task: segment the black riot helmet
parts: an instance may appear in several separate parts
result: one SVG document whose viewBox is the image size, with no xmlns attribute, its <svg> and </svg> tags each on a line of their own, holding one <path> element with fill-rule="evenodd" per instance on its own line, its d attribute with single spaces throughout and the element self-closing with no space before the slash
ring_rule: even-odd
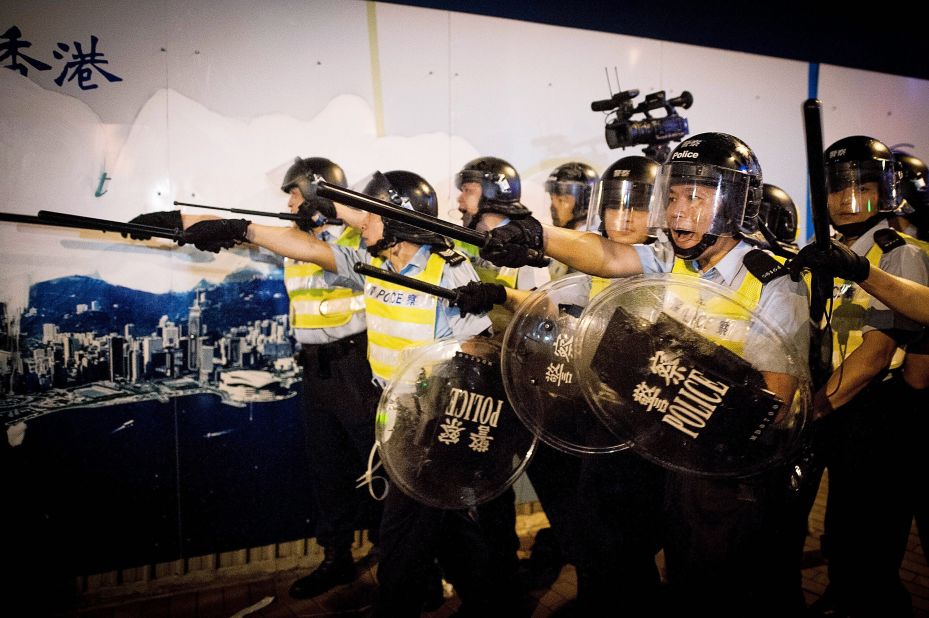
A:
<svg viewBox="0 0 929 618">
<path fill-rule="evenodd" d="M 458 173 L 455 182 L 456 188 L 460 190 L 465 183 L 477 183 L 481 185 L 482 194 L 479 202 L 477 215 L 465 222 L 468 227 L 475 228 L 482 214 L 486 212 L 493 212 L 513 218 L 522 218 L 530 215 L 531 211 L 520 203 L 521 193 L 521 184 L 519 175 L 513 166 L 506 161 L 495 157 L 481 157 L 466 163 Z"/>
<path fill-rule="evenodd" d="M 562 227 L 573 228 L 579 222 L 586 220 L 588 213 L 588 207 L 594 186 L 598 179 L 596 171 L 590 166 L 581 162 L 569 162 L 556 167 L 547 178 L 544 187 L 546 192 L 553 196 L 570 196 L 574 198 L 574 202 L 571 217 Z M 552 220 L 557 222 L 557 215 L 553 205 L 552 210 Z"/>
<path fill-rule="evenodd" d="M 341 187 L 347 187 L 346 177 L 342 168 L 327 158 L 317 157 L 302 158 L 298 157 L 286 172 L 281 187 L 282 191 L 289 194 L 294 187 L 298 188 L 305 201 L 299 207 L 300 213 L 305 215 L 306 221 L 298 221 L 298 226 L 307 231 L 312 227 L 316 227 L 325 223 L 325 219 L 319 217 L 317 213 L 321 213 L 324 218 L 333 219 L 338 218 L 333 201 L 316 196 L 316 184 L 320 179 Z"/>
<path fill-rule="evenodd" d="M 778 241 L 795 247 L 798 228 L 798 210 L 790 196 L 782 189 L 774 185 L 764 183 L 759 215 L 760 223 L 764 225 L 775 237 Z"/>
<path fill-rule="evenodd" d="M 667 231 L 676 255 L 685 259 L 696 259 L 716 242 L 720 236 L 735 237 L 752 237 L 758 232 L 758 214 L 762 197 L 762 169 L 754 153 L 742 140 L 724 133 L 704 133 L 689 138 L 674 149 L 667 162 L 661 165 L 649 210 L 648 227 Z M 677 241 L 689 242 L 695 233 L 702 233 L 697 244 L 686 248 Z"/>
<path fill-rule="evenodd" d="M 598 231 L 604 236 L 623 243 L 645 242 L 654 237 L 651 230 L 647 227 L 647 217 L 651 198 L 660 166 L 656 161 L 643 156 L 626 156 L 616 161 L 606 169 L 596 185 L 591 199 L 587 225 L 589 231 Z"/>
<path fill-rule="evenodd" d="M 424 178 L 412 172 L 403 170 L 376 172 L 372 175 L 362 191 L 366 195 L 433 217 L 438 217 L 438 200 L 434 189 Z M 369 248 L 372 254 L 376 254 L 394 245 L 400 241 L 407 241 L 419 244 L 440 245 L 444 249 L 448 244 L 445 238 L 438 234 L 426 231 L 408 224 L 382 217 L 384 231 L 382 239 Z"/>
<path fill-rule="evenodd" d="M 917 228 L 919 239 L 929 238 L 929 184 L 929 170 L 922 160 L 904 151 L 894 150 L 893 155 L 898 167 L 900 175 L 897 187 L 899 203 L 899 214 L 903 216 Z"/>
<path fill-rule="evenodd" d="M 896 186 L 897 177 L 892 153 L 888 147 L 877 139 L 865 136 L 852 136 L 841 139 L 827 148 L 824 154 L 827 189 L 830 195 L 842 193 L 842 204 L 833 204 L 839 199 L 830 197 L 830 214 L 837 209 L 843 213 L 854 214 L 865 212 L 873 213 L 874 217 L 891 212 L 897 207 Z M 877 183 L 877 203 L 872 203 L 863 189 L 870 183 Z"/>
</svg>

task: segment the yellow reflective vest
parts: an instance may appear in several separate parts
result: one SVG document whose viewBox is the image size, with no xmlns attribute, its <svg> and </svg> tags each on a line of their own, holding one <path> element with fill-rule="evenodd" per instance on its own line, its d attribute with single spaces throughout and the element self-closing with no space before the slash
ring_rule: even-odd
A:
<svg viewBox="0 0 929 618">
<path fill-rule="evenodd" d="M 847 280 L 837 280 L 836 293 L 834 299 L 831 320 L 833 335 L 833 369 L 837 369 L 851 353 L 863 343 L 863 328 L 866 315 L 871 305 L 872 297 L 859 286 Z M 883 251 L 875 241 L 865 255 L 872 267 L 878 268 Z M 929 244 L 902 233 L 896 232 L 908 244 L 913 245 L 929 255 Z M 889 367 L 895 369 L 903 364 L 905 357 L 905 349 L 898 347 L 895 351 Z"/>
<path fill-rule="evenodd" d="M 292 327 L 299 329 L 312 329 L 331 328 L 345 325 L 359 312 L 364 310 L 364 299 L 361 291 L 340 287 L 329 287 L 324 278 L 324 270 L 316 264 L 284 258 L 284 281 L 290 301 L 290 316 Z M 360 245 L 361 235 L 353 228 L 347 226 L 335 244 L 357 249 Z"/>
<path fill-rule="evenodd" d="M 402 362 L 402 352 L 406 349 L 426 344 L 434 340 L 437 316 L 437 297 L 389 282 L 368 277 L 365 282 L 364 297 L 368 329 L 368 357 L 374 376 L 389 382 Z M 446 262 L 440 255 L 432 253 L 429 258 L 424 269 L 412 278 L 439 286 Z M 376 257 L 371 259 L 371 265 L 381 268 L 386 260 Z"/>
<path fill-rule="evenodd" d="M 733 290 L 736 296 L 743 304 L 744 308 L 720 296 L 703 299 L 697 298 L 698 291 L 680 286 L 670 286 L 665 301 L 665 310 L 671 315 L 681 320 L 712 341 L 740 355 L 744 352 L 745 337 L 749 331 L 751 316 L 760 301 L 764 283 L 749 271 L 737 289 Z M 697 277 L 698 273 L 683 259 L 675 258 L 671 273 Z M 704 316 L 695 320 L 694 314 L 699 306 Z M 769 256 L 782 264 L 786 261 L 778 256 Z"/>
</svg>

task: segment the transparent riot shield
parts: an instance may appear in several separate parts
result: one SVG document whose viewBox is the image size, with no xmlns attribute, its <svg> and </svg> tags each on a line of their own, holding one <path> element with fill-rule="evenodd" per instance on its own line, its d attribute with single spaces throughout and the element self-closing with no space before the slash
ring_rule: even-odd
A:
<svg viewBox="0 0 929 618">
<path fill-rule="evenodd" d="M 633 277 L 615 282 L 588 305 L 578 325 L 578 357 L 576 361 L 581 390 L 603 422 L 618 435 L 628 437 L 633 448 L 647 458 L 667 468 L 712 477 L 748 476 L 779 464 L 796 451 L 807 422 L 810 392 L 806 354 L 746 305 L 746 301 L 727 288 L 692 277 L 668 274 Z"/>
<path fill-rule="evenodd" d="M 467 340 L 443 339 L 417 350 L 398 371 L 393 381 L 385 390 L 380 400 L 376 420 L 376 435 L 382 460 L 392 483 L 409 496 L 426 505 L 447 509 L 467 508 L 481 504 L 499 495 L 519 477 L 534 453 L 536 438 L 519 420 L 506 398 L 500 375 L 500 344 L 484 337 L 475 337 Z"/>
<path fill-rule="evenodd" d="M 584 398 L 574 364 L 577 348 L 577 327 L 582 312 L 603 280 L 593 280 L 588 275 L 574 274 L 541 286 L 517 307 L 503 339 L 502 367 L 503 383 L 512 406 L 523 423 L 545 443 L 561 451 L 578 455 L 585 455 L 615 452 L 627 448 L 627 442 L 610 432 Z"/>
</svg>

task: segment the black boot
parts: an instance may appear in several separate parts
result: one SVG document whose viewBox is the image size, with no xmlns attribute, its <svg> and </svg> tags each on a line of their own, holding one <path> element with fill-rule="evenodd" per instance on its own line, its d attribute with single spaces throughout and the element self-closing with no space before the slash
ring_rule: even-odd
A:
<svg viewBox="0 0 929 618">
<path fill-rule="evenodd" d="M 307 576 L 298 579 L 290 586 L 289 595 L 294 598 L 303 599 L 315 597 L 331 589 L 336 586 L 350 583 L 356 579 L 357 571 L 349 548 L 340 549 L 325 548 L 324 560 L 316 569 Z"/>
</svg>

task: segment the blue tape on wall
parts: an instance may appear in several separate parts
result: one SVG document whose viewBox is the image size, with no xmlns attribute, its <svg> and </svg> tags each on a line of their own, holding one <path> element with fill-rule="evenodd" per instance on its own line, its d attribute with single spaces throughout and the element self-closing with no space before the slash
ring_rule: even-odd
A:
<svg viewBox="0 0 929 618">
<path fill-rule="evenodd" d="M 819 63 L 810 63 L 808 73 L 808 98 L 813 99 L 817 98 L 818 89 Z M 812 237 L 813 223 L 812 218 L 811 199 L 809 182 L 809 178 L 807 175 L 806 206 L 805 228 L 807 243 Z"/>
</svg>

